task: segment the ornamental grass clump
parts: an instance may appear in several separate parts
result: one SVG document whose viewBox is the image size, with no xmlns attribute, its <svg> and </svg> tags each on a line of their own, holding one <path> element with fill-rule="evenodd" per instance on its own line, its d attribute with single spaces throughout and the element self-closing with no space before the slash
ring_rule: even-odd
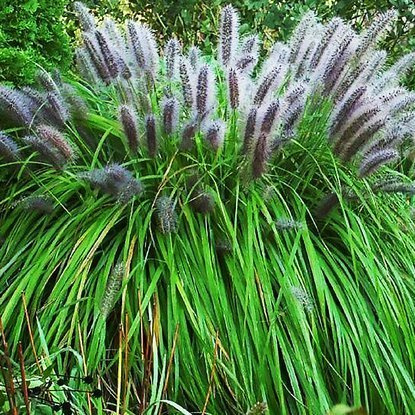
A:
<svg viewBox="0 0 415 415">
<path fill-rule="evenodd" d="M 322 23 L 312 12 L 306 13 L 287 43 L 277 42 L 264 57 L 257 34 L 240 37 L 238 12 L 229 4 L 221 12 L 217 56 L 204 56 L 197 46 L 183 44 L 174 37 L 160 44 L 149 26 L 128 19 L 122 28 L 107 18 L 99 24 L 83 4 L 75 3 L 82 27 L 82 40 L 77 51 L 78 74 L 64 80 L 56 73 L 39 75 L 39 89 L 0 87 L 0 148 L 2 188 L 0 234 L 5 238 L 0 247 L 0 304 L 11 353 L 15 356 L 19 342 L 33 335 L 33 342 L 23 344 L 31 368 L 39 367 L 31 356 L 34 345 L 44 363 L 71 373 L 75 382 L 86 373 L 100 373 L 104 402 L 74 396 L 74 405 L 86 414 L 94 404 L 106 411 L 157 414 L 170 406 L 178 411 L 232 414 L 250 413 L 323 414 L 337 402 L 366 406 L 371 413 L 409 413 L 415 405 L 414 341 L 415 290 L 412 281 L 415 259 L 414 225 L 410 207 L 415 185 L 405 176 L 415 133 L 415 98 L 400 82 L 415 60 L 412 53 L 389 66 L 387 52 L 377 50 L 377 42 L 394 21 L 395 11 L 381 14 L 360 34 L 339 18 Z M 30 215 L 32 210 L 51 215 Z"/>
<path fill-rule="evenodd" d="M 158 47 L 154 35 L 147 26 L 127 20 L 124 32 L 108 19 L 101 27 L 92 24 L 93 18 L 82 4 L 76 4 L 84 29 L 84 45 L 79 48 L 78 55 L 82 57 L 80 71 L 97 84 L 113 85 L 120 102 L 120 120 L 131 151 L 135 152 L 139 144 L 139 130 L 144 123 L 148 154 L 154 158 L 158 150 L 158 132 L 163 132 L 165 137 L 182 133 L 182 150 L 191 147 L 191 140 L 201 130 L 213 149 L 220 147 L 227 129 L 229 145 L 235 146 L 235 158 L 242 153 L 241 161 L 251 165 L 251 177 L 256 180 L 266 172 L 271 161 L 276 161 L 284 148 L 296 137 L 299 124 L 326 101 L 331 107 L 326 125 L 328 143 L 340 160 L 357 164 L 358 176 L 365 177 L 374 174 L 383 166 L 400 158 L 399 148 L 412 137 L 414 129 L 414 94 L 399 86 L 397 81 L 414 62 L 413 53 L 405 57 L 385 71 L 386 52 L 376 50 L 376 42 L 396 17 L 394 12 L 383 13 L 359 36 L 349 25 L 337 18 L 322 25 L 312 12 L 306 13 L 286 46 L 277 42 L 262 66 L 258 64 L 259 39 L 255 36 L 240 38 L 238 14 L 232 6 L 224 7 L 221 17 L 218 52 L 218 63 L 204 61 L 194 47 L 187 53 L 176 38 L 168 40 L 162 52 Z M 10 90 L 2 87 L 3 109 L 13 118 L 30 128 L 45 120 L 61 129 L 70 118 L 70 104 L 63 91 L 70 87 L 42 72 L 38 78 L 47 92 Z M 224 112 L 223 103 L 219 102 L 218 91 L 225 88 L 228 98 L 226 105 L 236 111 L 240 122 L 230 124 L 230 111 Z M 52 152 L 32 137 L 27 142 L 44 155 Z M 251 58 L 249 69 L 240 62 Z M 53 163 L 57 165 L 64 164 L 54 158 Z M 237 137 L 242 135 L 244 139 L 240 142 Z"/>
</svg>

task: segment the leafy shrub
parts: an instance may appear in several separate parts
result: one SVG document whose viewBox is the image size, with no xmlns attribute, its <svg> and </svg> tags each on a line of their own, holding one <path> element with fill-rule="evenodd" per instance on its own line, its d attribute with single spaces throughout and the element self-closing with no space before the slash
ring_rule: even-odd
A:
<svg viewBox="0 0 415 415">
<path fill-rule="evenodd" d="M 30 0 L 26 1 L 4 0 L 0 11 L 0 82 L 6 81 L 20 85 L 26 85 L 34 82 L 36 72 L 39 70 L 39 65 L 48 70 L 55 68 L 67 69 L 71 62 L 71 56 L 68 37 L 65 32 L 62 17 L 67 0 Z"/>
<path fill-rule="evenodd" d="M 13 126 L 0 136 L 0 150 L 5 159 L 2 234 L 6 240 L 0 248 L 3 318 L 12 353 L 24 335 L 20 293 L 24 290 L 29 314 L 37 312 L 38 329 L 33 335 L 49 360 L 74 364 L 76 373 L 99 371 L 104 379 L 107 410 L 120 405 L 120 376 L 138 392 L 122 403 L 137 412 L 159 413 L 165 396 L 195 411 L 234 414 L 269 409 L 273 413 L 325 413 L 337 401 L 363 405 L 375 413 L 404 413 L 414 406 L 415 393 L 412 338 L 415 288 L 410 277 L 414 270 L 414 229 L 405 195 L 414 193 L 414 186 L 407 178 L 385 167 L 402 161 L 415 129 L 414 94 L 398 84 L 415 57 L 411 54 L 385 68 L 386 54 L 375 47 L 396 16 L 394 12 L 381 13 L 360 35 L 338 17 L 323 26 L 311 12 L 305 14 L 287 43 L 276 43 L 261 65 L 257 36 L 239 37 L 239 17 L 232 6 L 225 7 L 221 13 L 218 57 L 205 56 L 194 46 L 184 50 L 175 37 L 165 43 L 162 59 L 152 31 L 145 25 L 127 20 L 124 33 L 109 19 L 99 27 L 83 5 L 76 4 L 83 28 L 83 43 L 77 52 L 80 72 L 86 77 L 66 84 L 56 75 L 41 74 L 44 90 L 0 88 L 2 108 Z M 78 407 L 87 408 L 87 401 L 73 402 Z M 73 353 L 73 348 L 82 349 L 82 356 Z"/>
</svg>

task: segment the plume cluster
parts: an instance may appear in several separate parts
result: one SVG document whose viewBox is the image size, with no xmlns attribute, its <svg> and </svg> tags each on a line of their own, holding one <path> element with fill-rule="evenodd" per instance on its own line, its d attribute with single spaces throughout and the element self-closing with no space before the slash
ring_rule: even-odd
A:
<svg viewBox="0 0 415 415">
<path fill-rule="evenodd" d="M 87 111 L 87 107 L 80 96 L 76 92 L 74 88 L 69 84 L 62 82 L 57 72 L 51 75 L 41 70 L 38 75 L 39 84 L 41 89 L 26 87 L 20 89 L 4 86 L 0 86 L 0 112 L 6 120 L 6 125 L 11 123 L 23 127 L 28 130 L 42 123 L 51 125 L 62 130 L 70 120 L 75 120 L 86 115 Z"/>
<path fill-rule="evenodd" d="M 396 17 L 395 11 L 379 14 L 360 35 L 347 23 L 336 17 L 323 25 L 312 11 L 305 14 L 287 43 L 276 42 L 260 65 L 259 61 L 260 42 L 257 35 L 240 37 L 238 13 L 232 5 L 226 6 L 221 11 L 217 59 L 205 59 L 197 46 L 185 47 L 175 38 L 167 40 L 164 45 L 158 46 L 150 27 L 128 19 L 122 28 L 108 18 L 98 25 L 86 6 L 78 2 L 74 6 L 82 26 L 82 43 L 76 52 L 79 71 L 98 93 L 109 90 L 119 95 L 117 102 L 119 125 L 133 156 L 160 159 L 165 149 L 177 144 L 177 152 L 199 151 L 204 141 L 218 158 L 222 148 L 231 151 L 248 177 L 257 179 L 264 175 L 276 157 L 294 138 L 301 139 L 299 127 L 306 111 L 318 113 L 321 103 L 330 103 L 332 107 L 327 123 L 327 143 L 342 162 L 354 164 L 359 177 L 367 177 L 377 172 L 382 166 L 396 162 L 404 154 L 400 149 L 402 145 L 411 144 L 415 133 L 415 94 L 400 85 L 400 80 L 415 63 L 415 53 L 404 56 L 393 65 L 387 67 L 387 53 L 377 49 L 377 44 Z M 6 132 L 0 134 L 0 155 L 7 160 L 17 160 L 21 155 L 19 140 L 38 152 L 41 158 L 60 170 L 72 163 L 77 152 L 65 133 L 73 127 L 81 131 L 83 121 L 89 109 L 72 86 L 64 82 L 57 73 L 39 72 L 39 83 L 44 90 L 0 87 L 0 109 L 7 119 L 24 128 L 12 140 Z M 79 175 L 93 186 L 125 203 L 142 191 L 142 186 L 129 172 L 117 163 Z M 213 204 L 210 194 L 200 190 L 193 204 L 196 210 L 211 211 Z M 339 200 L 329 194 L 320 207 L 323 217 Z M 166 199 L 161 199 L 159 211 L 174 212 Z M 164 219 L 162 229 L 175 229 Z M 280 228 L 292 228 L 289 224 L 279 223 Z M 220 100 L 227 95 L 225 104 Z"/>
<path fill-rule="evenodd" d="M 119 164 L 110 164 L 103 168 L 85 172 L 79 174 L 79 177 L 89 182 L 94 187 L 105 193 L 110 195 L 116 198 L 119 203 L 127 203 L 134 197 L 138 195 L 143 191 L 143 187 L 140 181 L 134 178 L 131 172 L 127 170 Z"/>
<path fill-rule="evenodd" d="M 415 54 L 408 54 L 390 67 L 385 66 L 387 53 L 376 49 L 377 43 L 396 18 L 394 10 L 379 14 L 361 34 L 356 33 L 350 25 L 338 18 L 334 18 L 325 24 L 320 23 L 312 11 L 305 14 L 287 43 L 275 43 L 262 65 L 258 68 L 259 40 L 256 35 L 240 37 L 238 12 L 230 4 L 222 9 L 219 29 L 218 62 L 225 74 L 229 108 L 238 110 L 242 126 L 240 151 L 249 160 L 253 179 L 262 176 L 274 154 L 282 149 L 295 136 L 307 103 L 316 95 L 334 101 L 328 128 L 328 142 L 342 161 L 357 160 L 359 177 L 372 175 L 382 166 L 400 158 L 398 148 L 403 142 L 415 135 L 415 95 L 399 85 L 399 80 L 415 62 Z M 162 124 L 167 135 L 179 127 L 179 118 L 183 118 L 182 133 L 182 149 L 189 149 L 195 135 L 201 127 L 206 139 L 215 149 L 222 144 L 222 132 L 227 120 L 215 119 L 215 109 L 218 105 L 216 91 L 215 64 L 203 62 L 197 47 L 191 47 L 186 54 L 177 39 L 173 38 L 166 42 L 164 49 L 165 71 L 167 78 L 180 84 L 182 93 L 174 98 L 170 89 L 161 102 Z M 129 65 L 129 71 L 140 84 L 149 72 L 154 81 L 160 75 L 154 62 L 159 61 L 154 37 L 147 27 L 128 21 L 125 29 L 126 37 L 113 25 L 110 32 L 106 27 L 96 28 L 84 7 L 78 6 L 86 40 L 94 34 L 93 47 L 83 46 L 89 53 L 89 62 L 95 73 L 108 75 L 99 77 L 102 82 L 123 81 L 121 71 L 111 70 L 112 66 Z M 112 54 L 119 56 L 115 61 L 98 40 L 101 35 L 106 39 Z M 180 101 L 190 118 L 178 116 Z M 256 67 L 257 76 L 252 76 L 252 69 Z"/>
</svg>

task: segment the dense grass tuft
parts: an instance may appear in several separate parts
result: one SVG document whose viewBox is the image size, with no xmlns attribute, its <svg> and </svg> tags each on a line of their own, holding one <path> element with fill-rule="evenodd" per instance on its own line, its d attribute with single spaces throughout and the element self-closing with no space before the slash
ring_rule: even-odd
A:
<svg viewBox="0 0 415 415">
<path fill-rule="evenodd" d="M 46 91 L 1 89 L 3 108 L 9 123 L 0 137 L 2 176 L 0 270 L 2 319 L 13 363 L 22 341 L 26 369 L 36 383 L 49 378 L 51 388 L 57 387 L 57 375 L 69 375 L 68 387 L 78 388 L 85 376 L 94 376 L 104 396 L 73 394 L 72 408 L 87 413 L 121 412 L 155 414 L 167 409 L 189 415 L 189 411 L 216 414 L 310 414 L 325 413 L 336 403 L 365 406 L 370 414 L 409 413 L 415 405 L 414 358 L 414 224 L 408 204 L 415 188 L 405 176 L 384 166 L 393 160 L 398 169 L 415 128 L 411 93 L 395 84 L 407 67 L 404 61 L 384 71 L 384 54 L 375 50 L 376 42 L 393 19 L 394 13 L 383 14 L 360 36 L 338 18 L 323 26 L 312 13 L 306 14 L 287 45 L 277 43 L 264 63 L 258 66 L 258 38 L 239 39 L 237 13 L 230 5 L 224 9 L 221 21 L 219 59 L 201 56 L 194 47 L 186 51 L 177 39 L 168 40 L 161 59 L 150 28 L 128 20 L 124 33 L 111 22 L 98 27 L 85 7 L 78 4 L 85 40 L 78 53 L 80 70 L 88 80 L 42 77 Z M 61 390 L 55 399 L 66 400 Z"/>
</svg>

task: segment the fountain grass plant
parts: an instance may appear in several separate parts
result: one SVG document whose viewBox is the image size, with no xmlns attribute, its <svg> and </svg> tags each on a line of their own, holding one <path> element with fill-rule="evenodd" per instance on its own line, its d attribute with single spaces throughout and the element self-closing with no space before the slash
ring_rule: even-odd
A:
<svg viewBox="0 0 415 415">
<path fill-rule="evenodd" d="M 415 187 L 399 170 L 414 132 L 413 94 L 396 83 L 413 61 L 411 54 L 387 70 L 383 67 L 386 53 L 375 50 L 376 42 L 394 17 L 393 12 L 381 16 L 361 35 L 337 18 L 322 26 L 313 14 L 306 14 L 287 45 L 277 43 L 262 65 L 258 65 L 258 38 L 238 39 L 238 15 L 230 5 L 222 10 L 218 59 L 201 56 L 195 46 L 186 51 L 176 38 L 167 42 L 161 59 L 150 28 L 128 20 L 123 33 L 108 19 L 98 28 L 85 6 L 78 4 L 85 40 L 78 52 L 81 73 L 86 77 L 61 80 L 57 74 L 40 74 L 43 90 L 2 88 L 1 95 L 6 125 L 0 139 L 2 174 L 0 270 L 2 320 L 12 363 L 18 364 L 17 349 L 22 342 L 26 368 L 32 383 L 47 381 L 59 410 L 68 399 L 65 390 L 81 387 L 83 376 L 92 375 L 103 394 L 101 398 L 81 393 L 71 393 L 70 411 L 82 413 L 200 413 L 223 414 L 265 413 L 298 414 L 326 413 L 337 402 L 364 406 L 369 413 L 409 413 L 415 404 L 414 358 L 414 225 L 408 203 Z M 57 381 L 63 374 L 71 376 L 63 388 Z M 47 402 L 34 398 L 32 404 L 45 409 Z"/>
</svg>

